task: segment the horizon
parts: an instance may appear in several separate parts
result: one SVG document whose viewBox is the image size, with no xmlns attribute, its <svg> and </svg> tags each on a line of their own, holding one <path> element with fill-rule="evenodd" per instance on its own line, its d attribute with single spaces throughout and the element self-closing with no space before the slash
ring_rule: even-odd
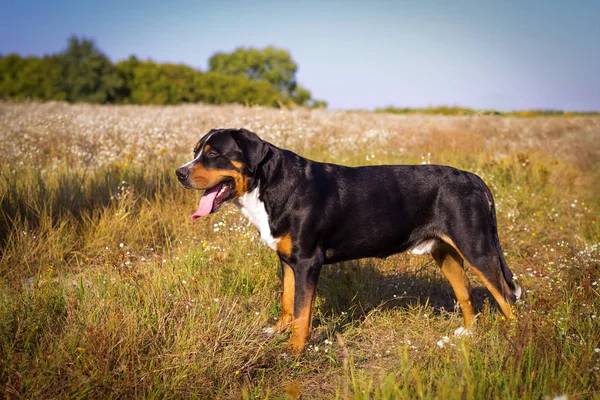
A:
<svg viewBox="0 0 600 400">
<path fill-rule="evenodd" d="M 114 62 L 133 55 L 142 60 L 185 64 L 206 72 L 210 56 L 217 52 L 229 52 L 238 47 L 263 48 L 270 45 L 288 50 L 298 65 L 297 81 L 312 92 L 314 98 L 327 101 L 329 109 L 420 108 L 444 106 L 505 111 L 522 110 L 555 110 L 589 112 L 600 111 L 600 54 L 597 50 L 600 28 L 595 16 L 600 15 L 600 5 L 590 1 L 579 2 L 578 8 L 535 1 L 523 5 L 516 2 L 483 5 L 475 2 L 460 2 L 460 6 L 435 1 L 417 4 L 380 1 L 367 5 L 352 1 L 339 8 L 333 3 L 318 4 L 314 2 L 284 4 L 267 1 L 248 2 L 232 1 L 216 4 L 183 2 L 177 5 L 154 2 L 96 2 L 83 5 L 71 0 L 56 6 L 37 1 L 30 2 L 27 9 L 18 3 L 1 5 L 3 23 L 0 27 L 0 54 L 16 53 L 25 56 L 41 56 L 65 50 L 70 35 L 92 39 L 98 48 Z"/>
</svg>

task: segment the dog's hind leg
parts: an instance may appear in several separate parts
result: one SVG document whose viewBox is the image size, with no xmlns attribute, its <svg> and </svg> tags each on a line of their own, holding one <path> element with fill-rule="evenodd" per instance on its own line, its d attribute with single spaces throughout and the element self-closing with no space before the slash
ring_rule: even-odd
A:
<svg viewBox="0 0 600 400">
<path fill-rule="evenodd" d="M 463 240 L 458 244 L 448 237 L 442 237 L 442 240 L 451 246 L 458 252 L 473 271 L 481 280 L 493 296 L 506 318 L 512 318 L 511 305 L 516 301 L 516 297 L 506 281 L 501 267 L 498 251 L 491 241 L 483 237 L 475 237 L 468 238 L 471 240 Z"/>
<path fill-rule="evenodd" d="M 469 329 L 472 324 L 475 315 L 473 306 L 470 298 L 469 285 L 463 266 L 463 259 L 453 247 L 443 242 L 436 247 L 432 253 L 433 258 L 440 267 L 442 272 L 451 285 L 462 310 L 464 321 L 464 328 Z"/>
<path fill-rule="evenodd" d="M 505 281 L 501 271 L 499 262 L 495 257 L 491 257 L 487 264 L 488 268 L 479 268 L 472 264 L 470 266 L 474 272 L 482 281 L 493 296 L 506 318 L 512 318 L 511 304 L 516 300 L 513 294 Z"/>
</svg>

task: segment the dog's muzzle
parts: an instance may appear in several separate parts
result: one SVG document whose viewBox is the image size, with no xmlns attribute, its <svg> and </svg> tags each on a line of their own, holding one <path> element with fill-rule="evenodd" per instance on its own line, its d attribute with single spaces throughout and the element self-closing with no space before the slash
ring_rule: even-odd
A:
<svg viewBox="0 0 600 400">
<path fill-rule="evenodd" d="M 179 168 L 175 171 L 177 177 L 179 181 L 183 183 L 185 181 L 186 181 L 190 174 L 190 172 L 188 168 L 184 166 Z"/>
</svg>

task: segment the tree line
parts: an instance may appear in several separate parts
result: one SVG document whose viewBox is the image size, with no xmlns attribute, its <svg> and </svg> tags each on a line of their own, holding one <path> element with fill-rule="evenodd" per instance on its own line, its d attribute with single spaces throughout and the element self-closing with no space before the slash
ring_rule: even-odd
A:
<svg viewBox="0 0 600 400">
<path fill-rule="evenodd" d="M 238 103 L 252 105 L 284 106 L 293 104 L 310 107 L 327 107 L 324 101 L 313 99 L 309 90 L 300 86 L 296 80 L 297 65 L 288 51 L 271 47 L 262 49 L 239 48 L 230 53 L 216 53 L 209 59 L 209 70 L 205 72 L 182 64 L 159 63 L 149 60 L 144 61 L 132 56 L 125 60 L 114 63 L 90 40 L 84 38 L 70 37 L 65 51 L 42 57 L 23 57 L 16 54 L 0 55 L 0 98 L 20 101 L 29 99 L 44 101 L 52 100 L 74 102 L 129 104 L 154 104 L 159 105 L 200 102 L 210 104 Z"/>
<path fill-rule="evenodd" d="M 477 109 L 453 106 L 441 106 L 422 108 L 401 108 L 390 106 L 383 108 L 377 108 L 374 113 L 405 114 L 420 114 L 435 115 L 458 116 L 478 116 L 483 115 L 500 116 L 523 117 L 565 116 L 567 117 L 576 116 L 589 116 L 593 117 L 600 116 L 600 112 L 596 111 L 568 111 L 548 109 L 514 110 L 516 111 L 500 111 L 488 109 Z"/>
</svg>

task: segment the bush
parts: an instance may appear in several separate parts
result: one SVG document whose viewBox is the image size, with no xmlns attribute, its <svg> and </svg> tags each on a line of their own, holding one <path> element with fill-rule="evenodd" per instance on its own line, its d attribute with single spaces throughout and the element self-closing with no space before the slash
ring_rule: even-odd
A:
<svg viewBox="0 0 600 400">
<path fill-rule="evenodd" d="M 215 73 L 204 73 L 184 65 L 168 64 L 160 64 L 150 61 L 140 61 L 134 57 L 130 57 L 129 59 L 118 63 L 117 68 L 128 84 L 125 89 L 127 95 L 123 102 L 137 104 L 172 104 L 201 102 L 211 104 L 237 103 L 275 106 L 284 99 L 273 86 L 265 82 L 258 82 L 247 78 L 235 76 L 226 76 Z"/>
<path fill-rule="evenodd" d="M 54 100 L 65 100 L 71 102 L 143 104 L 163 105 L 200 102 L 212 104 L 239 103 L 243 104 L 275 106 L 295 104 L 314 107 L 324 107 L 327 103 L 311 99 L 310 91 L 287 80 L 287 86 L 280 80 L 272 78 L 273 73 L 252 75 L 232 73 L 230 68 L 219 72 L 204 72 L 182 64 L 157 63 L 150 60 L 140 61 L 134 56 L 114 64 L 96 46 L 92 40 L 71 37 L 66 49 L 59 54 L 42 57 L 24 57 L 14 54 L 0 56 L 0 98 L 21 101 L 29 99 L 45 101 Z M 292 67 L 285 76 L 293 75 L 297 67 L 286 51 L 277 49 L 276 53 L 286 55 Z M 220 64 L 227 63 L 227 55 L 219 54 L 225 60 Z"/>
</svg>

